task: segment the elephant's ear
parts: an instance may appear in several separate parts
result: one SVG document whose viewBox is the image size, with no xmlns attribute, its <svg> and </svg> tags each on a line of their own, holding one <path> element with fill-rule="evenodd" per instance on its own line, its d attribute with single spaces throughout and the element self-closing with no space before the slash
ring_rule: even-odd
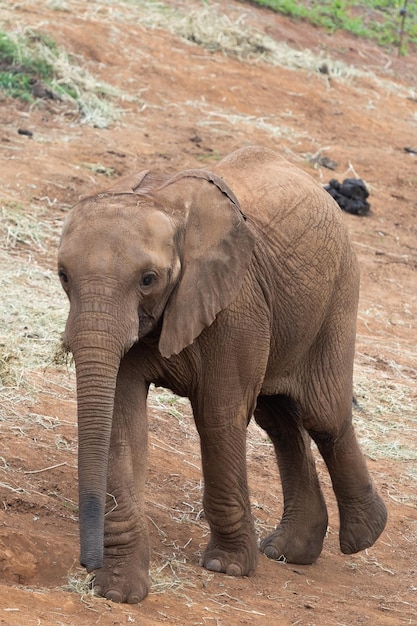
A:
<svg viewBox="0 0 417 626">
<path fill-rule="evenodd" d="M 234 300 L 240 290 L 250 263 L 255 243 L 255 236 L 246 223 L 246 219 L 233 192 L 220 177 L 203 170 L 189 170 L 176 175 L 162 186 L 154 195 L 155 199 L 181 223 L 185 220 L 183 232 L 179 232 L 182 240 L 180 253 L 182 266 L 180 278 L 166 306 L 159 343 L 160 352 L 166 358 L 178 353 L 193 342 L 203 329 L 213 323 L 217 314 Z"/>
</svg>

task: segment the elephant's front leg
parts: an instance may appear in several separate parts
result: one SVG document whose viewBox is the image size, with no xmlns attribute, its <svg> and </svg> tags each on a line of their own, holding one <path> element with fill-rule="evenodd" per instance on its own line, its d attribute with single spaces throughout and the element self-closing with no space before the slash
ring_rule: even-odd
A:
<svg viewBox="0 0 417 626">
<path fill-rule="evenodd" d="M 210 526 L 211 534 L 210 540 L 201 560 L 201 565 L 210 570 L 236 576 L 250 575 L 256 568 L 258 551 L 250 505 L 246 469 L 246 427 L 247 415 L 243 419 L 237 420 L 241 424 L 227 425 L 218 425 L 199 429 L 201 440 L 202 462 L 204 481 L 204 496 L 203 503 L 205 515 Z"/>
<path fill-rule="evenodd" d="M 122 362 L 118 375 L 109 459 L 106 512 L 104 530 L 104 563 L 102 568 L 95 573 L 94 590 L 97 594 L 117 602 L 138 603 L 147 595 L 150 587 L 149 572 L 149 544 L 148 531 L 144 513 L 144 494 L 147 464 L 147 430 L 146 405 L 147 387 L 133 379 L 128 362 Z"/>
</svg>

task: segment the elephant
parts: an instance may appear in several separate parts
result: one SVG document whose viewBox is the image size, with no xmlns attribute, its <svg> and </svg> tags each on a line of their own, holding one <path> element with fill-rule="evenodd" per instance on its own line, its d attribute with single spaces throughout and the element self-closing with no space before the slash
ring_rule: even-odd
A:
<svg viewBox="0 0 417 626">
<path fill-rule="evenodd" d="M 199 436 L 204 483 L 203 506 L 211 535 L 199 563 L 210 571 L 245 577 L 255 571 L 260 551 L 272 559 L 301 564 L 314 563 L 320 555 L 329 521 L 311 444 L 314 440 L 327 466 L 338 505 L 340 549 L 345 555 L 371 547 L 386 526 L 387 510 L 374 485 L 352 424 L 352 384 L 359 285 L 358 263 L 339 206 L 310 175 L 267 148 L 252 145 L 231 153 L 209 169 L 190 169 L 169 175 L 148 170 L 123 177 L 108 189 L 79 201 L 66 217 L 58 250 L 58 276 L 70 302 L 63 339 L 75 362 L 77 402 L 80 563 L 94 575 L 94 592 L 116 602 L 138 603 L 150 589 L 149 564 L 150 552 L 144 500 L 147 465 L 147 395 L 152 383 L 189 398 Z M 246 431 L 252 416 L 268 436 L 276 456 L 283 496 L 283 514 L 274 531 L 258 544 L 251 511 L 246 464 Z"/>
</svg>

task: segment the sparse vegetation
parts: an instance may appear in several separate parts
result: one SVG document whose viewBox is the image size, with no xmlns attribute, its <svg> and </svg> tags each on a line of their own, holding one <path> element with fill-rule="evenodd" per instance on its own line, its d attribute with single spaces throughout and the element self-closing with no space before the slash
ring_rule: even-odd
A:
<svg viewBox="0 0 417 626">
<path fill-rule="evenodd" d="M 161 27 L 205 48 L 212 52 L 218 52 L 252 62 L 262 62 L 291 69 L 298 69 L 322 75 L 325 80 L 329 78 L 343 82 L 359 81 L 364 79 L 373 81 L 379 86 L 383 86 L 387 91 L 410 95 L 410 91 L 393 81 L 377 77 L 372 71 L 356 67 L 334 59 L 324 53 L 315 53 L 307 48 L 299 50 L 260 32 L 245 23 L 245 14 L 234 20 L 209 5 L 197 10 L 191 10 L 186 13 L 167 11 L 152 11 L 143 22 L 149 27 Z"/>
<path fill-rule="evenodd" d="M 365 37 L 373 40 L 382 45 L 399 46 L 401 42 L 400 34 L 404 16 L 404 31 L 406 39 L 416 45 L 417 37 L 416 5 L 408 7 L 407 15 L 403 15 L 404 0 L 355 0 L 348 2 L 344 0 L 325 0 L 321 2 L 307 0 L 300 2 L 293 0 L 254 0 L 257 4 L 268 7 L 276 11 L 295 18 L 306 20 L 331 32 L 338 30 L 344 30 L 360 37 Z"/>
<path fill-rule="evenodd" d="M 0 208 L 0 254 L 3 297 L 1 309 L 2 331 L 0 335 L 0 387 L 9 388 L 11 395 L 21 386 L 25 387 L 26 379 L 24 372 L 36 367 L 45 367 L 52 359 L 65 318 L 65 302 L 61 297 L 56 279 L 51 270 L 46 270 L 33 260 L 33 253 L 43 253 L 46 245 L 56 245 L 60 225 L 41 219 L 35 209 L 30 213 L 15 203 L 4 203 Z M 51 304 L 52 292 L 56 292 L 56 305 Z M 5 407 L 3 403 L 0 409 L 0 420 Z"/>
<path fill-rule="evenodd" d="M 64 49 L 60 49 L 51 37 L 30 29 L 26 29 L 22 32 L 7 32 L 0 29 L 0 93 L 31 103 L 39 99 L 46 99 L 64 102 L 73 109 L 82 122 L 103 128 L 119 116 L 120 112 L 110 99 L 121 95 L 117 90 L 93 78 L 74 58 L 69 56 Z"/>
<path fill-rule="evenodd" d="M 50 85 L 53 78 L 53 67 L 37 52 L 40 42 L 56 54 L 56 47 L 53 41 L 48 37 L 43 37 L 39 34 L 32 32 L 25 37 L 13 36 L 0 30 L 0 88 L 13 97 L 18 97 L 28 101 L 33 100 L 33 85 L 38 80 L 43 80 Z"/>
</svg>

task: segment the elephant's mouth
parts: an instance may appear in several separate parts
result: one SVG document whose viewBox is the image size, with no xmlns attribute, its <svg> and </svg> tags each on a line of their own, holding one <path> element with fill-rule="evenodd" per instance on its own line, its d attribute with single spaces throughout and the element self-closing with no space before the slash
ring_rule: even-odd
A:
<svg viewBox="0 0 417 626">
<path fill-rule="evenodd" d="M 155 316 L 145 312 L 143 309 L 139 308 L 138 314 L 139 320 L 139 326 L 138 341 L 146 337 L 152 333 L 156 328 L 161 326 L 160 320 Z"/>
</svg>

